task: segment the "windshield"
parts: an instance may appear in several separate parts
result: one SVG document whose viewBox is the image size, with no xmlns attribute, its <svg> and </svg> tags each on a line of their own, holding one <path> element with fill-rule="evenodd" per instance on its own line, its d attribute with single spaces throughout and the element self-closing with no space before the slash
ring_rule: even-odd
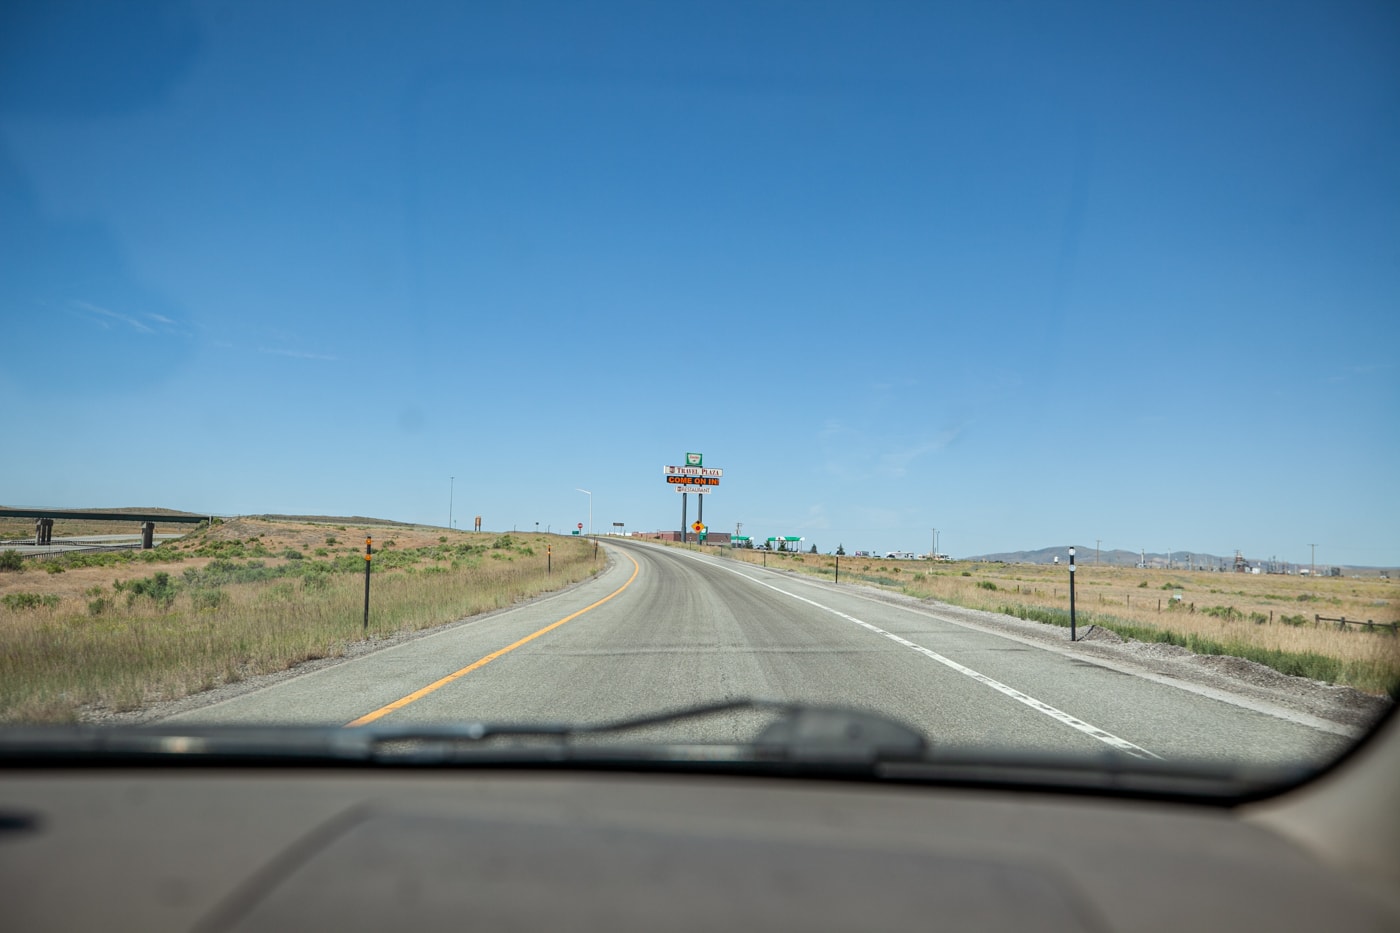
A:
<svg viewBox="0 0 1400 933">
<path fill-rule="evenodd" d="M 578 741 L 752 744 L 790 703 L 879 714 L 915 729 L 931 751 L 1008 762 L 1048 756 L 1200 767 L 1315 767 L 1338 757 L 1390 708 L 1400 682 L 1397 299 L 1400 294 L 1400 14 L 1392 3 L 1062 4 L 239 4 L 173 2 L 124 4 L 11 2 L 0 13 L 0 279 L 4 323 L 0 553 L 0 722 L 17 725 L 417 727 L 468 723 L 598 725 L 696 707 L 757 701 Z"/>
</svg>

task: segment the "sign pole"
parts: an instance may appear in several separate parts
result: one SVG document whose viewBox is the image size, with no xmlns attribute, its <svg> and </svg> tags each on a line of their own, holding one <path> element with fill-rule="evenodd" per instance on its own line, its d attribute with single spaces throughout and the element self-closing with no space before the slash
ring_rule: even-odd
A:
<svg viewBox="0 0 1400 933">
<path fill-rule="evenodd" d="M 705 495 L 699 494 L 697 497 L 697 521 L 703 526 L 703 503 L 705 500 Z"/>
<path fill-rule="evenodd" d="M 687 505 L 688 493 L 682 491 L 682 510 L 681 533 L 681 543 L 686 543 L 687 539 L 686 535 L 687 527 Z"/>
<path fill-rule="evenodd" d="M 366 536 L 365 563 L 365 592 L 363 626 L 363 631 L 367 633 L 369 617 L 370 599 L 370 577 L 372 557 L 372 537 Z"/>
</svg>

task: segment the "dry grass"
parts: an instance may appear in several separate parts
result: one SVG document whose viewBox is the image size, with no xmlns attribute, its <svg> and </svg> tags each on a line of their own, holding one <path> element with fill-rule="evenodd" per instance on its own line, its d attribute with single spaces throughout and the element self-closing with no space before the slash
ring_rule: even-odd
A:
<svg viewBox="0 0 1400 933">
<path fill-rule="evenodd" d="M 1096 623 L 1130 637 L 1179 643 L 1202 653 L 1237 654 L 1283 670 L 1379 693 L 1395 692 L 1400 680 L 1400 636 L 1313 621 L 1316 615 L 1390 623 L 1400 620 L 1400 584 L 1381 578 L 1341 578 L 1153 570 L 1081 564 L 1077 572 L 1076 611 L 1081 628 Z M 1068 572 L 1064 566 L 1017 564 L 939 563 L 841 557 L 840 580 L 867 583 L 965 607 L 1016 614 L 1060 624 L 1068 618 Z M 770 553 L 766 565 L 833 578 L 836 559 L 828 555 Z M 762 553 L 734 549 L 735 558 L 759 564 L 765 559 Z"/>
<path fill-rule="evenodd" d="M 99 566 L 77 566 L 84 558 L 56 559 L 70 565 L 55 575 L 30 564 L 21 573 L 0 573 L 0 598 L 28 593 L 58 597 L 57 605 L 15 609 L 16 599 L 0 603 L 0 720 L 33 722 L 76 720 L 84 708 L 134 709 L 156 700 L 176 697 L 316 658 L 338 656 L 362 634 L 364 528 L 237 519 L 162 546 L 144 558 L 130 553 L 101 556 Z M 369 637 L 426 628 L 499 607 L 586 578 L 603 566 L 589 540 L 546 535 L 449 532 L 443 529 L 369 528 L 376 541 Z M 552 573 L 546 574 L 546 545 L 553 546 Z M 298 560 L 284 555 L 290 550 L 306 555 Z"/>
</svg>

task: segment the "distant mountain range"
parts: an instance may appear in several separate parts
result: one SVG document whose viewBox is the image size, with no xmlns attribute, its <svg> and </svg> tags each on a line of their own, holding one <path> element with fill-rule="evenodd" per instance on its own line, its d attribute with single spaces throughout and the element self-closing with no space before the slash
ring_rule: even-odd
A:
<svg viewBox="0 0 1400 933">
<path fill-rule="evenodd" d="M 1150 568 L 1175 568 L 1234 569 L 1234 556 L 1224 557 L 1208 553 L 1190 552 L 1182 550 L 1169 553 L 1145 552 L 1146 566 Z M 1069 545 L 1022 551 L 1004 552 L 974 556 L 964 559 L 1015 563 L 1052 564 L 1057 557 L 1060 564 L 1068 565 Z M 1144 559 L 1143 552 L 1117 549 L 1098 551 L 1097 560 L 1102 565 L 1137 567 Z M 1076 564 L 1086 565 L 1096 563 L 1096 552 L 1093 546 L 1074 545 Z M 1266 569 L 1284 570 L 1287 562 L 1277 561 L 1275 569 L 1270 567 L 1271 560 L 1245 557 L 1251 566 L 1257 565 Z"/>
</svg>

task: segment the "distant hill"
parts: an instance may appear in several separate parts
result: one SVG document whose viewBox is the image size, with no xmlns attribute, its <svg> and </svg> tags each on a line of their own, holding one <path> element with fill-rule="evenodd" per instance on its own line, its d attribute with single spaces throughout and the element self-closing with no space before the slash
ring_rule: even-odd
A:
<svg viewBox="0 0 1400 933">
<path fill-rule="evenodd" d="M 1225 557 L 1202 552 L 1172 551 L 1169 566 L 1167 553 L 1146 552 L 1146 567 L 1157 569 L 1188 569 L 1188 559 L 1190 569 L 1233 570 L 1234 556 Z M 1061 565 L 1067 565 L 1069 545 L 1030 550 L 987 554 L 957 559 L 976 561 L 1000 561 L 1009 563 L 1052 564 L 1057 556 Z M 1143 553 L 1116 549 L 1099 551 L 1098 562 L 1103 565 L 1126 567 L 1137 567 L 1143 558 Z M 1284 573 L 1307 569 L 1307 565 L 1244 555 L 1251 568 L 1258 567 L 1264 572 Z M 1077 565 L 1092 565 L 1096 559 L 1093 546 L 1075 545 Z M 1339 565 L 1338 570 L 1349 575 L 1354 572 L 1365 574 L 1383 571 L 1390 572 L 1391 568 L 1354 565 Z M 1318 563 L 1317 572 L 1322 575 L 1334 565 Z"/>
<path fill-rule="evenodd" d="M 301 522 L 324 524 L 369 525 L 406 527 L 414 527 L 413 524 L 399 521 L 358 516 L 293 515 L 279 514 L 261 514 L 244 516 L 250 518 L 259 518 L 274 521 Z"/>
<path fill-rule="evenodd" d="M 1147 552 L 1145 556 L 1147 566 L 1151 568 L 1180 568 L 1197 567 L 1231 569 L 1235 563 L 1233 555 L 1227 558 L 1207 553 L 1172 551 L 1169 566 L 1167 553 Z M 1053 564 L 1058 557 L 1060 564 L 1068 564 L 1069 545 L 1022 551 L 993 553 L 964 558 L 968 560 L 999 561 L 1010 563 Z M 1103 565 L 1135 567 L 1143 560 L 1142 552 L 1115 549 L 1098 551 L 1097 561 Z M 1074 545 L 1076 552 L 1076 563 L 1084 565 L 1093 564 L 1096 558 L 1094 546 Z M 1250 560 L 1251 564 L 1268 562 Z"/>
</svg>

